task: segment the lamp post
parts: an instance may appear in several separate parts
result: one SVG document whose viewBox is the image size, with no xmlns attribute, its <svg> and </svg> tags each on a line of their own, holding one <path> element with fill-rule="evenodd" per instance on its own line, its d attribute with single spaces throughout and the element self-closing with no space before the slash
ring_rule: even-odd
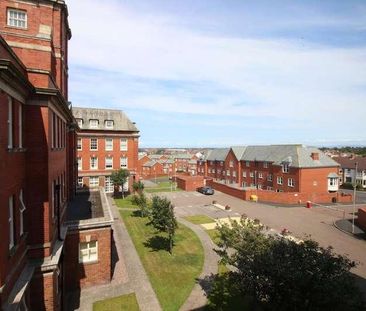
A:
<svg viewBox="0 0 366 311">
<path fill-rule="evenodd" d="M 353 205 L 352 222 L 352 233 L 354 233 L 355 214 L 356 197 L 357 179 L 357 174 L 358 162 L 356 162 L 355 165 L 355 175 L 353 189 L 354 187 L 353 200 Z"/>
</svg>

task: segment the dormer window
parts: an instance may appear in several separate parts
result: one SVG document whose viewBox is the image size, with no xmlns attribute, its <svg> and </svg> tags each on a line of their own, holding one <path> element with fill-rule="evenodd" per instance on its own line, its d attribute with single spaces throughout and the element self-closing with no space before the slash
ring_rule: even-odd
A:
<svg viewBox="0 0 366 311">
<path fill-rule="evenodd" d="M 15 9 L 8 9 L 7 12 L 7 25 L 13 27 L 21 28 L 26 29 L 27 27 L 27 15 L 26 11 L 19 10 Z"/>
<path fill-rule="evenodd" d="M 288 173 L 289 171 L 289 164 L 288 163 L 284 163 L 282 166 L 282 172 L 284 173 Z"/>
<path fill-rule="evenodd" d="M 114 121 L 112 120 L 105 120 L 105 128 L 108 129 L 113 129 L 114 123 Z"/>
<path fill-rule="evenodd" d="M 95 119 L 90 119 L 89 122 L 90 128 L 98 128 L 99 124 L 99 120 Z"/>
<path fill-rule="evenodd" d="M 83 126 L 83 119 L 77 119 L 77 121 L 79 128 L 82 128 Z"/>
</svg>

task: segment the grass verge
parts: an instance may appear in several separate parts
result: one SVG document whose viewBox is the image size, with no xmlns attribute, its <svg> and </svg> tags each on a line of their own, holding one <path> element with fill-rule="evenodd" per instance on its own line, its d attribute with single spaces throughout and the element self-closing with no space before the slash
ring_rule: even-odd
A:
<svg viewBox="0 0 366 311">
<path fill-rule="evenodd" d="M 148 218 L 137 217 L 135 212 L 119 210 L 138 253 L 155 292 L 163 309 L 169 311 L 178 310 L 188 297 L 192 290 L 195 284 L 195 280 L 200 274 L 202 270 L 204 259 L 203 248 L 199 239 L 190 229 L 180 224 L 176 232 L 175 243 L 172 256 L 167 250 L 167 236 L 163 234 L 156 235 L 155 231 L 151 226 L 147 226 Z"/>
<path fill-rule="evenodd" d="M 211 217 L 204 215 L 193 215 L 195 216 L 190 216 L 184 217 L 186 220 L 194 224 L 199 224 L 212 223 L 216 222 Z"/>
<path fill-rule="evenodd" d="M 93 311 L 112 311 L 110 310 L 117 311 L 123 310 L 130 311 L 138 311 L 140 310 L 134 293 L 126 295 L 124 295 L 100 301 L 95 302 L 93 305 Z"/>
<path fill-rule="evenodd" d="M 131 202 L 132 195 L 130 195 L 122 199 L 123 198 L 114 199 L 116 204 L 118 207 L 119 208 L 133 208 L 138 209 L 138 207 Z"/>
</svg>

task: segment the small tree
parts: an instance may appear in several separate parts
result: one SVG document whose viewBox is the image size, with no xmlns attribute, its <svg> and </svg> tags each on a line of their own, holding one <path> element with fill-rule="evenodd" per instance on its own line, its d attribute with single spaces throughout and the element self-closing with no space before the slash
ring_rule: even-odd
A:
<svg viewBox="0 0 366 311">
<path fill-rule="evenodd" d="M 138 192 L 140 195 L 143 191 L 145 186 L 144 185 L 141 181 L 137 181 L 139 182 L 134 182 L 133 184 L 133 188 L 134 192 Z"/>
<path fill-rule="evenodd" d="M 164 232 L 168 234 L 169 244 L 169 251 L 172 255 L 172 250 L 173 248 L 175 231 L 178 226 L 174 213 L 174 208 L 171 202 L 167 198 L 163 198 L 155 195 L 152 199 L 152 202 L 150 218 L 151 219 L 150 224 L 156 229 L 161 232 Z"/>
<path fill-rule="evenodd" d="M 124 185 L 127 181 L 130 174 L 128 170 L 126 169 L 120 169 L 115 171 L 114 171 L 111 176 L 111 178 L 115 186 L 115 189 L 121 186 L 122 192 L 122 198 L 124 198 Z"/>
<path fill-rule="evenodd" d="M 314 240 L 306 240 L 302 243 L 298 243 L 279 236 L 268 235 L 264 233 L 263 226 L 247 219 L 242 219 L 241 223 L 233 222 L 231 227 L 224 225 L 219 229 L 220 239 L 218 254 L 222 257 L 223 262 L 236 268 L 230 274 L 230 283 L 235 284 L 235 288 L 239 289 L 241 297 L 248 296 L 253 298 L 256 304 L 261 306 L 263 310 L 363 310 L 363 299 L 349 270 L 354 267 L 355 263 L 346 257 L 333 253 L 331 248 L 322 248 Z"/>
<path fill-rule="evenodd" d="M 141 192 L 141 193 L 133 195 L 131 202 L 139 207 L 140 211 L 141 217 L 143 217 L 147 216 L 148 212 L 148 202 L 147 198 L 143 192 Z"/>
</svg>

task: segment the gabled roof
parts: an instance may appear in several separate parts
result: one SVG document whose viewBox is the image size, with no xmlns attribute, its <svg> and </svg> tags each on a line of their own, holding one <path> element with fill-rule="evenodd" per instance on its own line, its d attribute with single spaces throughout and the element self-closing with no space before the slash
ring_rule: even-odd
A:
<svg viewBox="0 0 366 311">
<path fill-rule="evenodd" d="M 268 162 L 277 165 L 281 165 L 284 163 L 288 163 L 293 167 L 309 168 L 312 167 L 334 167 L 339 166 L 339 164 L 326 155 L 317 148 L 293 144 L 295 145 L 274 145 L 252 146 L 236 146 L 231 148 L 239 161 L 251 161 Z M 219 149 L 214 149 L 209 152 L 205 160 L 212 161 L 224 161 L 230 149 L 228 148 L 223 148 Z M 312 153 L 317 153 L 319 156 L 319 160 L 313 160 Z"/>
<path fill-rule="evenodd" d="M 101 130 L 116 131 L 120 131 L 139 132 L 139 131 L 133 122 L 130 121 L 130 120 L 124 112 L 120 110 L 116 110 L 95 108 L 90 108 L 72 107 L 72 113 L 76 119 L 83 119 L 83 125 L 81 129 Z M 99 121 L 99 126 L 97 129 L 89 127 L 89 121 L 92 119 Z M 112 129 L 105 128 L 105 120 L 113 120 L 114 124 Z"/>
<path fill-rule="evenodd" d="M 156 161 L 152 160 L 150 161 L 149 161 L 144 164 L 143 163 L 143 167 L 152 167 L 157 164 L 162 164 Z"/>
<path fill-rule="evenodd" d="M 172 158 L 177 159 L 191 159 L 193 155 L 187 153 L 184 153 L 180 154 L 174 154 L 173 153 Z"/>
<path fill-rule="evenodd" d="M 366 170 L 366 157 L 356 157 L 352 158 L 346 157 L 337 157 L 333 158 L 336 162 L 340 164 L 343 169 L 347 168 L 348 169 L 355 169 L 355 165 L 357 162 L 357 169 L 361 171 L 364 170 Z"/>
<path fill-rule="evenodd" d="M 212 161 L 225 161 L 226 158 L 230 150 L 230 148 L 219 148 L 217 149 L 213 149 L 208 153 L 206 158 L 205 159 L 205 160 Z"/>
</svg>

